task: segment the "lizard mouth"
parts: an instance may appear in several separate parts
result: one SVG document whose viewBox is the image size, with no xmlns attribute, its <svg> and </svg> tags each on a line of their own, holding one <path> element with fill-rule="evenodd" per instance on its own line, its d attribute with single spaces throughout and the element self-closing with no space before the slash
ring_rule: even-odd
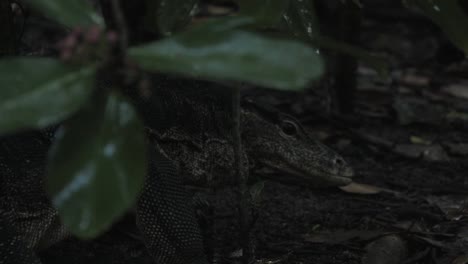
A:
<svg viewBox="0 0 468 264">
<path fill-rule="evenodd" d="M 349 184 L 352 182 L 352 178 L 354 174 L 352 169 L 350 168 L 345 169 L 342 173 L 338 174 L 322 171 L 317 170 L 313 172 L 305 172 L 301 170 L 289 168 L 284 168 L 278 169 L 271 165 L 265 164 L 265 166 L 261 169 L 261 173 L 265 178 L 276 181 L 282 182 L 286 184 L 297 185 L 306 185 L 314 187 L 321 187 L 344 186 Z"/>
</svg>

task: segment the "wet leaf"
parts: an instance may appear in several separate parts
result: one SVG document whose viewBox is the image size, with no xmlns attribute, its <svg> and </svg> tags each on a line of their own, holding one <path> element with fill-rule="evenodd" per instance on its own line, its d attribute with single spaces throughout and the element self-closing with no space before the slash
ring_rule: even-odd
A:
<svg viewBox="0 0 468 264">
<path fill-rule="evenodd" d="M 113 94 L 107 97 L 97 95 L 95 100 L 72 119 L 67 121 L 57 132 L 55 141 L 50 151 L 48 169 L 47 190 L 51 197 L 54 205 L 58 210 L 62 220 L 72 233 L 83 238 L 91 238 L 103 232 L 135 202 L 142 185 L 147 167 L 144 131 L 142 123 L 132 105 L 119 95 Z"/>
<path fill-rule="evenodd" d="M 259 1 L 243 0 L 237 0 L 237 2 L 240 7 L 240 14 L 245 16 L 254 17 L 256 26 L 265 27 L 273 27 L 278 24 L 281 20 L 288 7 L 290 0 L 263 0 Z"/>
<path fill-rule="evenodd" d="M 102 27 L 104 26 L 103 18 L 94 11 L 90 1 L 74 0 L 27 0 L 34 8 L 38 10 L 51 19 L 55 20 L 64 25 L 70 27 L 85 26 L 98 25 Z"/>
<path fill-rule="evenodd" d="M 284 15 L 284 20 L 294 35 L 299 38 L 310 43 L 317 48 L 335 51 L 354 57 L 362 61 L 377 71 L 382 78 L 388 75 L 389 64 L 385 58 L 377 56 L 359 47 L 332 39 L 321 34 L 319 25 L 317 19 L 313 0 L 290 0 L 290 5 L 287 11 Z"/>
<path fill-rule="evenodd" d="M 289 0 L 290 4 L 287 11 L 284 15 L 284 20 L 294 34 L 299 37 L 306 38 L 313 40 L 320 36 L 319 24 L 318 23 L 314 4 L 314 0 Z"/>
<path fill-rule="evenodd" d="M 405 4 L 410 7 L 416 7 L 420 10 L 442 29 L 452 42 L 466 54 L 468 54 L 468 17 L 460 5 L 459 0 L 404 0 Z"/>
<path fill-rule="evenodd" d="M 316 46 L 322 48 L 326 50 L 330 50 L 342 53 L 353 57 L 361 61 L 365 64 L 377 71 L 380 77 L 386 77 L 389 73 L 389 69 L 390 65 L 387 59 L 382 56 L 379 56 L 359 47 L 342 42 L 334 40 L 330 38 L 323 36 L 319 36 L 312 41 Z"/>
<path fill-rule="evenodd" d="M 135 60 L 145 70 L 173 73 L 177 73 L 205 78 L 225 79 L 239 81 L 245 81 L 273 88 L 290 90 L 303 88 L 308 82 L 320 76 L 323 71 L 323 63 L 319 55 L 311 48 L 299 42 L 287 40 L 277 40 L 268 38 L 246 31 L 235 29 L 240 26 L 251 24 L 252 20 L 248 18 L 238 17 L 234 18 L 214 20 L 179 35 L 156 42 L 129 49 L 129 56 Z"/>
<path fill-rule="evenodd" d="M 65 65 L 59 61 L 47 58 L 16 58 L 10 59 L 0 60 L 0 104 L 0 112 L 2 117 L 0 120 L 0 134 L 7 133 L 22 129 L 37 128 L 42 128 L 60 121 L 68 117 L 79 109 L 88 99 L 93 87 L 95 69 L 94 65 L 80 68 Z"/>
<path fill-rule="evenodd" d="M 165 35 L 171 35 L 175 32 L 183 28 L 190 20 L 191 16 L 191 12 L 199 1 L 197 0 L 160 0 L 156 1 L 152 0 L 146 0 L 147 10 L 145 20 L 145 25 L 149 30 L 154 32 L 158 30 Z"/>
</svg>

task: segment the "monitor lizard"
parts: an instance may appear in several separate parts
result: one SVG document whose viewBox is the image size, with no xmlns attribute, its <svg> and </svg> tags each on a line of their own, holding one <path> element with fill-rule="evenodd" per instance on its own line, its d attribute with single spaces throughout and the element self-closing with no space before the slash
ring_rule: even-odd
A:
<svg viewBox="0 0 468 264">
<path fill-rule="evenodd" d="M 175 264 L 208 264 L 203 247 L 203 238 L 183 184 L 219 186 L 234 183 L 232 166 L 234 153 L 230 138 L 226 136 L 230 128 L 229 117 L 224 104 L 207 103 L 206 93 L 199 93 L 195 96 L 185 94 L 181 98 L 179 89 L 157 89 L 156 95 L 161 101 L 148 111 L 159 116 L 147 120 L 151 161 L 148 175 L 136 206 L 136 219 L 145 244 L 156 263 Z M 0 172 L 1 176 L 0 211 L 0 263 L 37 264 L 41 263 L 34 252 L 46 248 L 69 235 L 60 223 L 57 213 L 50 204 L 48 198 L 42 190 L 45 160 L 51 138 L 38 131 L 21 135 L 0 138 Z M 295 184 L 300 184 L 340 186 L 351 182 L 352 170 L 339 155 L 319 142 L 311 139 L 295 119 L 276 111 L 245 102 L 241 112 L 241 129 L 243 144 L 243 161 L 246 168 L 264 166 L 283 174 L 267 174 L 274 180 Z M 169 105 L 164 101 L 172 101 Z"/>
</svg>

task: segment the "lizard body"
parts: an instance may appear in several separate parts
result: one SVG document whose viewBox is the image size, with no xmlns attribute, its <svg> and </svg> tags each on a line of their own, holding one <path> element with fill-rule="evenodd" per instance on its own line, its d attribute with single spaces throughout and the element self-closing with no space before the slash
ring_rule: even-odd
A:
<svg viewBox="0 0 468 264">
<path fill-rule="evenodd" d="M 153 118 L 148 120 L 150 140 L 151 158 L 149 172 L 136 207 L 137 224 L 143 235 L 144 241 L 156 263 L 175 264 L 183 264 L 187 263 L 204 264 L 208 263 L 204 254 L 201 234 L 183 184 L 218 186 L 235 182 L 233 169 L 234 154 L 230 132 L 230 114 L 225 104 L 210 103 L 212 93 L 204 91 L 187 95 L 176 89 L 157 89 L 155 96 L 163 101 L 156 102 L 155 107 L 148 110 Z M 58 219 L 57 213 L 51 206 L 42 188 L 46 153 L 50 143 L 48 138 L 38 132 L 26 137 L 5 137 L 0 139 L 0 172 L 1 176 L 0 231 L 0 264 L 15 263 L 21 264 L 32 263 L 41 263 L 32 251 L 42 249 L 64 238 L 67 234 Z M 243 107 L 241 114 L 241 125 L 243 145 L 243 161 L 246 166 L 262 165 L 287 174 L 288 179 L 282 178 L 285 182 L 327 185 L 344 185 L 351 181 L 352 171 L 340 156 L 320 143 L 309 138 L 297 121 L 288 116 L 254 106 L 249 105 Z"/>
<path fill-rule="evenodd" d="M 226 87 L 218 87 L 221 85 L 202 81 L 190 81 L 163 77 L 152 79 L 152 83 L 163 88 L 155 89 L 150 99 L 151 105 L 142 107 L 142 116 L 147 118 L 146 123 L 150 129 L 150 134 L 170 159 L 175 161 L 184 171 L 184 183 L 199 186 L 214 185 L 228 185 L 236 182 L 233 176 L 234 151 L 232 143 L 231 100 L 230 93 L 225 92 Z M 320 187 L 345 185 L 351 182 L 352 169 L 339 154 L 309 136 L 295 118 L 270 107 L 258 104 L 247 99 L 242 102 L 241 113 L 241 134 L 244 151 L 243 155 L 245 166 L 256 167 L 264 166 L 278 172 L 285 173 L 287 177 L 278 177 L 274 174 L 268 175 L 274 180 Z M 136 105 L 146 105 L 140 101 Z"/>
</svg>

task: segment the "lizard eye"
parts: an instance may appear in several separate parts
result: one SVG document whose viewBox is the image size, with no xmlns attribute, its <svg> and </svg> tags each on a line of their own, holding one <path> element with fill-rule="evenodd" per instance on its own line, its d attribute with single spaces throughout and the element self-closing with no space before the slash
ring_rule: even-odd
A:
<svg viewBox="0 0 468 264">
<path fill-rule="evenodd" d="M 298 130 L 298 126 L 294 122 L 287 120 L 286 120 L 281 123 L 281 129 L 284 134 L 288 136 L 293 136 L 297 134 Z"/>
</svg>

